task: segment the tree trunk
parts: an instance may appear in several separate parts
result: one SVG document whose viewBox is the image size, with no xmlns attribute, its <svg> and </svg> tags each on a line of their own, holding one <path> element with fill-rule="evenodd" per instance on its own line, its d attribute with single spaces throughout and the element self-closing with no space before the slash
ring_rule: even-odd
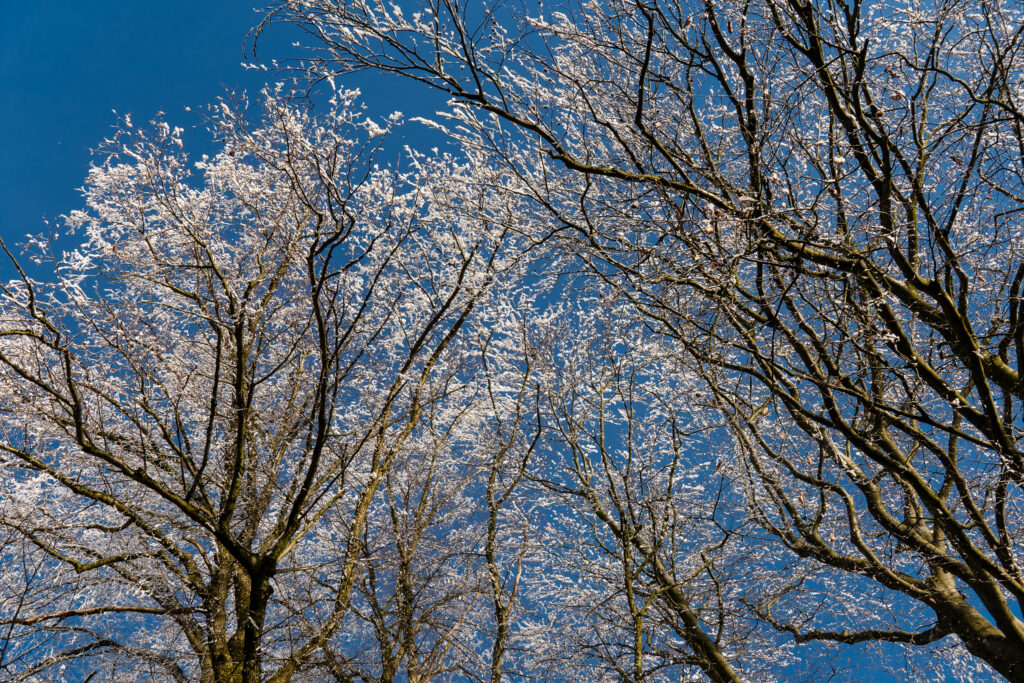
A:
<svg viewBox="0 0 1024 683">
<path fill-rule="evenodd" d="M 243 626 L 242 683 L 262 683 L 262 656 L 261 647 L 266 609 L 272 593 L 270 582 L 271 572 L 262 571 L 256 576 L 252 577 L 248 609 L 246 611 L 246 620 Z"/>
</svg>

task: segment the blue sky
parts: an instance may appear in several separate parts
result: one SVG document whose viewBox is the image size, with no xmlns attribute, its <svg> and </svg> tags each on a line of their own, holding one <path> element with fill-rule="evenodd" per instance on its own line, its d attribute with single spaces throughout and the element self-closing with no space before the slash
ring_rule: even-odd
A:
<svg viewBox="0 0 1024 683">
<path fill-rule="evenodd" d="M 0 1 L 3 20 L 0 24 L 0 157 L 0 233 L 12 246 L 27 234 L 44 232 L 43 217 L 53 220 L 82 205 L 77 189 L 83 184 L 90 159 L 89 150 L 111 133 L 119 114 L 130 113 L 136 123 L 149 120 L 159 111 L 166 112 L 168 122 L 188 129 L 199 121 L 198 116 L 184 112 L 187 105 L 195 110 L 231 89 L 257 92 L 274 74 L 242 68 L 246 35 L 259 18 L 260 0 L 140 0 L 133 2 L 109 0 L 41 0 L 37 2 Z M 410 89 L 422 103 L 425 91 L 394 79 L 384 82 L 368 74 L 338 85 L 361 88 L 371 108 L 388 113 L 409 104 Z M 261 43 L 261 55 L 267 58 L 288 56 L 290 46 L 283 28 Z M 205 140 L 205 136 L 185 134 L 186 147 Z M 10 276 L 10 264 L 0 263 L 0 277 Z"/>
<path fill-rule="evenodd" d="M 227 88 L 258 89 L 267 75 L 242 69 L 244 36 L 257 19 L 251 0 L 177 0 L 173 3 L 144 0 L 140 2 L 48 0 L 25 3 L 2 0 L 3 21 L 0 25 L 0 125 L 0 204 L 3 208 L 0 234 L 15 241 L 42 230 L 42 218 L 54 218 L 81 205 L 76 189 L 82 185 L 90 159 L 89 150 L 109 134 L 118 117 L 112 111 L 132 113 L 137 120 L 147 120 L 162 109 L 172 122 L 183 115 L 185 105 L 195 107 L 214 99 Z"/>
</svg>

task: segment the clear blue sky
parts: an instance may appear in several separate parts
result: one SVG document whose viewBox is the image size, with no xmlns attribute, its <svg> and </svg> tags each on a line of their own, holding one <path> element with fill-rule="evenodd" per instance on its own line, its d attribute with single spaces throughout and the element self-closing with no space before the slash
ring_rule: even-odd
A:
<svg viewBox="0 0 1024 683">
<path fill-rule="evenodd" d="M 215 99 L 226 87 L 257 90 L 268 75 L 242 69 L 243 43 L 249 28 L 258 20 L 251 0 L 191 0 L 126 2 L 111 0 L 40 0 L 33 2 L 0 1 L 0 93 L 0 234 L 18 241 L 25 233 L 42 231 L 42 217 L 54 218 L 82 204 L 75 189 L 81 186 L 90 160 L 89 150 L 110 133 L 117 119 L 112 110 L 132 113 L 136 120 L 147 120 L 163 109 L 174 122 L 190 104 L 193 108 Z"/>
<path fill-rule="evenodd" d="M 169 123 L 187 128 L 199 119 L 184 112 L 187 105 L 195 110 L 231 89 L 257 92 L 273 73 L 242 69 L 245 36 L 261 16 L 253 8 L 262 6 L 262 0 L 39 0 L 23 2 L 0 0 L 0 174 L 0 233 L 9 243 L 20 241 L 26 233 L 42 233 L 44 216 L 53 220 L 82 205 L 77 191 L 86 176 L 91 148 L 111 133 L 118 114 L 131 113 L 136 123 L 151 119 L 156 112 L 165 111 Z M 376 77 L 364 75 L 343 85 L 361 88 L 371 107 L 388 112 L 408 104 L 409 92 L 402 81 L 379 82 Z M 288 57 L 289 39 L 282 28 L 261 44 L 261 57 Z M 12 275 L 8 263 L 0 263 L 0 279 Z M 204 140 L 202 134 L 186 135 L 186 145 Z M 420 88 L 414 90 L 420 103 L 427 94 Z"/>
</svg>

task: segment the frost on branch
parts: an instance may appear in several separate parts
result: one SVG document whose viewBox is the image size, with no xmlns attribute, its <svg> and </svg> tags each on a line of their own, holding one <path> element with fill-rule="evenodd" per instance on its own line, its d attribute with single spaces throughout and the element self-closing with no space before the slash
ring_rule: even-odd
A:
<svg viewBox="0 0 1024 683">
<path fill-rule="evenodd" d="M 743 494 L 743 513 L 755 529 L 740 545 L 774 569 L 737 596 L 722 621 L 749 625 L 747 645 L 763 652 L 784 641 L 819 667 L 811 677 L 837 676 L 835 651 L 858 661 L 882 661 L 896 677 L 929 676 L 919 663 L 940 652 L 949 676 L 1024 676 L 1021 486 L 1023 482 L 1021 358 L 1024 354 L 1021 177 L 1024 63 L 1019 36 L 1024 17 L 1019 3 L 728 1 L 598 1 L 508 6 L 469 2 L 408 2 L 399 14 L 377 1 L 286 0 L 274 4 L 274 20 L 290 21 L 316 37 L 292 67 L 310 80 L 366 68 L 401 74 L 451 97 L 444 127 L 498 192 L 517 197 L 531 238 L 554 249 L 563 276 L 582 271 L 613 289 L 703 382 L 701 402 L 730 434 L 715 445 L 721 470 Z M 748 653 L 699 616 L 686 634 L 694 665 L 715 681 L 747 676 Z M 595 633 L 594 647 L 607 662 L 615 648 Z M 644 662 L 636 660 L 615 675 L 631 677 Z"/>
<path fill-rule="evenodd" d="M 455 496 L 473 463 L 429 464 L 460 438 L 461 422 L 472 422 L 467 382 L 474 370 L 460 333 L 491 305 L 495 282 L 515 283 L 518 258 L 504 212 L 459 179 L 467 170 L 448 158 L 414 155 L 402 169 L 373 163 L 385 128 L 368 124 L 352 93 L 337 93 L 332 109 L 315 115 L 266 91 L 256 119 L 224 103 L 209 122 L 220 151 L 194 162 L 184 150 L 179 130 L 160 120 L 147 127 L 125 125 L 99 152 L 84 189 L 86 207 L 65 220 L 82 244 L 52 261 L 56 279 L 44 283 L 16 277 L 0 289 L 0 412 L 4 549 L 2 615 L 6 634 L 0 668 L 12 675 L 100 670 L 185 680 L 287 680 L 300 671 L 340 665 L 324 659 L 339 638 L 355 632 L 371 534 L 388 517 L 381 505 L 425 469 L 437 496 Z M 461 599 L 458 577 L 437 578 L 438 602 L 455 615 L 474 601 Z"/>
</svg>

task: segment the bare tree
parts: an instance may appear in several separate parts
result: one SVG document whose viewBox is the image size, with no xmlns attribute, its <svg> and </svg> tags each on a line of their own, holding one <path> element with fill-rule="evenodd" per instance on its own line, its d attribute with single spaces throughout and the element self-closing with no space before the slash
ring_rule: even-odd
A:
<svg viewBox="0 0 1024 683">
<path fill-rule="evenodd" d="M 533 478 L 549 492 L 553 512 L 578 521 L 564 525 L 577 531 L 552 541 L 564 566 L 555 571 L 563 585 L 563 598 L 551 598 L 553 610 L 579 614 L 564 649 L 577 658 L 575 665 L 595 677 L 634 681 L 691 677 L 702 668 L 707 674 L 739 681 L 741 675 L 763 677 L 777 658 L 761 651 L 756 660 L 738 661 L 755 640 L 734 612 L 743 609 L 736 596 L 756 580 L 757 571 L 746 548 L 740 551 L 748 565 L 746 576 L 737 572 L 731 544 L 743 525 L 730 510 L 742 504 L 710 453 L 718 428 L 707 411 L 690 409 L 686 398 L 701 386 L 699 378 L 678 362 L 671 346 L 666 346 L 609 287 L 599 298 L 581 297 L 585 312 L 567 314 L 545 333 L 549 343 L 539 346 L 542 414 L 546 437 L 543 459 L 547 466 L 535 470 Z"/>
<path fill-rule="evenodd" d="M 553 679 L 784 679 L 802 659 L 817 679 L 840 673 L 835 653 L 868 650 L 913 677 L 932 655 L 943 675 L 1024 677 L 1024 575 L 1021 568 L 1022 427 L 1024 127 L 1024 10 L 1009 1 L 606 0 L 549 7 L 462 1 L 280 0 L 255 35 L 282 20 L 309 32 L 306 56 L 283 67 L 331 90 L 293 107 L 279 88 L 264 95 L 258 119 L 226 102 L 210 115 L 217 154 L 190 161 L 179 130 L 161 121 L 139 130 L 128 121 L 104 146 L 85 186 L 86 209 L 66 219 L 80 246 L 34 237 L 27 254 L 55 272 L 43 281 L 2 246 L 15 270 L 0 290 L 0 672 L 14 680 L 50 677 L 249 681 L 535 677 Z M 401 166 L 378 165 L 399 117 L 369 119 L 334 77 L 361 68 L 397 73 L 450 95 L 450 109 L 425 120 L 457 144 L 464 159 L 404 151 Z"/>
<path fill-rule="evenodd" d="M 105 145 L 84 189 L 88 208 L 66 222 L 84 240 L 77 250 L 49 257 L 57 280 L 40 282 L 23 271 L 0 289 L 0 422 L 4 495 L 0 531 L 19 540 L 4 566 L 3 586 L 20 585 L 22 598 L 2 602 L 4 678 L 27 679 L 64 664 L 83 677 L 100 670 L 105 678 L 155 676 L 204 681 L 281 681 L 330 665 L 328 645 L 346 621 L 366 559 L 368 520 L 381 491 L 405 505 L 396 465 L 428 441 L 434 420 L 426 418 L 458 371 L 450 353 L 462 329 L 507 264 L 502 223 L 461 220 L 444 210 L 442 200 L 468 188 L 451 161 L 413 156 L 404 170 L 373 166 L 374 152 L 387 127 L 364 117 L 350 92 L 339 92 L 318 118 L 265 93 L 259 123 L 249 123 L 243 108 L 223 104 L 209 122 L 220 149 L 214 157 L 191 162 L 182 150 L 181 130 L 159 121 L 144 131 L 129 122 Z M 45 261 L 53 243 L 40 242 L 32 253 Z"/>
<path fill-rule="evenodd" d="M 373 0 L 276 2 L 264 26 L 287 20 L 310 32 L 310 52 L 290 66 L 314 81 L 354 69 L 370 68 L 402 74 L 450 94 L 453 109 L 435 125 L 454 136 L 476 164 L 504 167 L 508 176 L 496 189 L 534 198 L 534 210 L 521 224 L 538 238 L 558 239 L 599 277 L 614 283 L 660 332 L 673 340 L 708 386 L 708 404 L 731 425 L 736 452 L 729 471 L 745 487 L 750 515 L 771 534 L 781 557 L 803 558 L 821 570 L 814 583 L 798 574 L 748 599 L 759 618 L 800 642 L 885 643 L 924 646 L 954 635 L 973 656 L 1010 680 L 1024 680 L 1024 576 L 1021 572 L 1021 358 L 1024 352 L 1020 213 L 1022 209 L 1022 10 L 1017 2 L 908 2 L 612 0 L 535 9 L 444 0 L 401 7 Z M 732 675 L 705 659 L 704 670 L 718 680 Z M 829 586 L 831 607 L 821 609 L 820 585 Z M 866 589 L 878 594 L 868 610 L 860 600 Z"/>
</svg>

